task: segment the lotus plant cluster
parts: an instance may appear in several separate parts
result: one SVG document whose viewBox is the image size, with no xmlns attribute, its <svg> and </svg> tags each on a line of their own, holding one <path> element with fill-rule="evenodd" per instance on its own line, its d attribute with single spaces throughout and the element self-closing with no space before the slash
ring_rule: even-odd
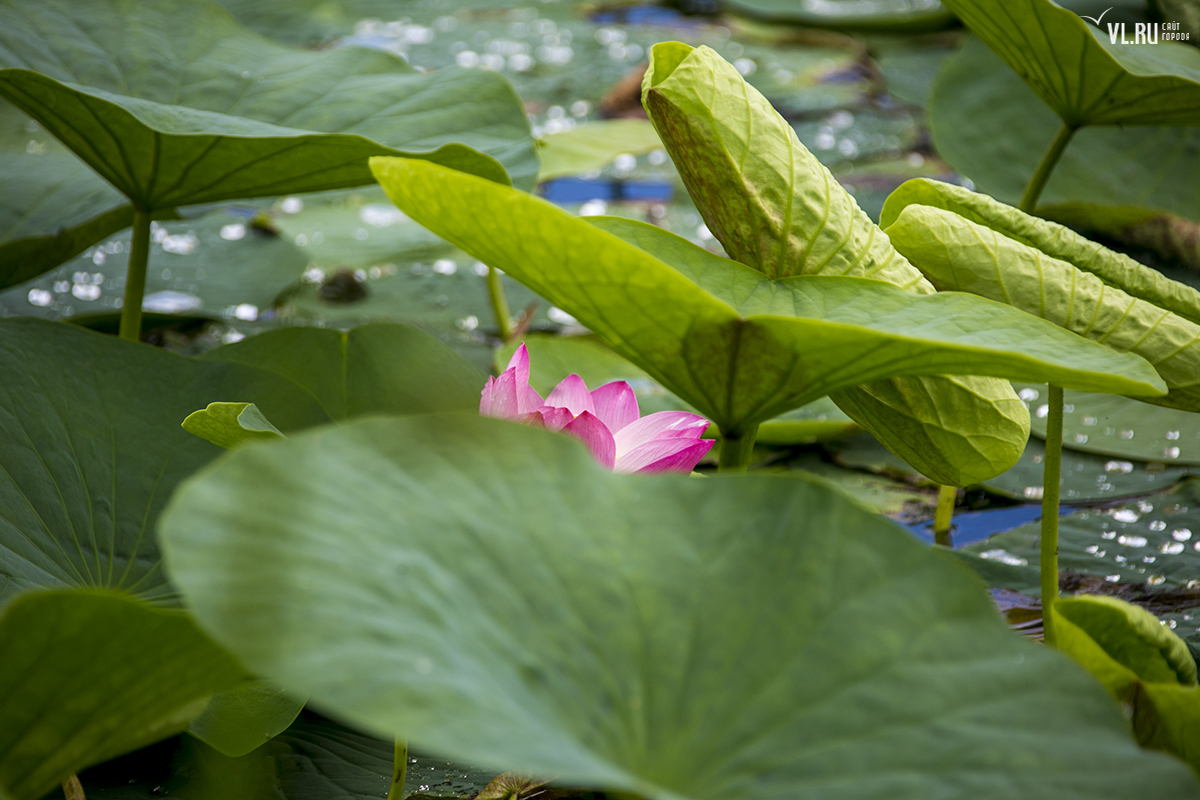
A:
<svg viewBox="0 0 1200 800">
<path fill-rule="evenodd" d="M 500 418 L 552 431 L 560 431 L 583 442 L 600 464 L 618 473 L 689 473 L 712 448 L 714 440 L 702 438 L 711 423 L 701 415 L 679 411 L 661 411 L 642 417 L 633 388 L 625 381 L 612 381 L 589 392 L 584 380 L 576 374 L 569 375 L 556 386 L 545 400 L 529 385 L 530 361 L 526 345 L 522 342 L 500 376 L 488 379 L 481 396 L 480 413 L 485 416 Z"/>
</svg>

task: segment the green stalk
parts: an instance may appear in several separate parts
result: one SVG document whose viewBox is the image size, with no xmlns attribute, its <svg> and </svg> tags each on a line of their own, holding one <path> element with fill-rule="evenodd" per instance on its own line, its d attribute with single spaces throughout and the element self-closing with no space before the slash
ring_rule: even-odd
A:
<svg viewBox="0 0 1200 800">
<path fill-rule="evenodd" d="M 501 275 L 496 268 L 489 266 L 487 279 L 490 299 L 499 330 L 500 338 L 504 341 L 508 341 L 513 334 L 513 323 L 501 280 Z"/>
<path fill-rule="evenodd" d="M 957 497 L 958 487 L 940 484 L 935 514 L 933 528 L 935 543 L 946 547 L 953 547 L 951 532 L 953 513 Z"/>
<path fill-rule="evenodd" d="M 1053 624 L 1052 608 L 1059 594 L 1058 569 L 1058 533 L 1063 417 L 1063 389 L 1052 385 L 1049 388 L 1049 410 L 1047 422 L 1043 484 L 1040 557 L 1040 584 L 1042 597 L 1044 640 L 1047 645 L 1054 646 L 1056 639 Z"/>
<path fill-rule="evenodd" d="M 1064 124 L 1044 155 L 1035 172 L 1031 178 L 1018 207 L 1023 211 L 1030 214 L 1034 213 L 1037 202 L 1050 176 L 1076 131 L 1077 128 Z"/>
<path fill-rule="evenodd" d="M 65 800 L 87 800 L 84 791 L 77 775 L 73 774 L 61 784 Z"/>
<path fill-rule="evenodd" d="M 737 434 L 731 434 L 723 432 L 719 443 L 718 470 L 722 472 L 742 472 L 746 471 L 752 456 L 754 444 L 758 430 L 758 424 Z"/>
<path fill-rule="evenodd" d="M 141 211 L 135 211 L 133 225 L 131 247 L 128 262 L 125 291 L 119 329 L 120 338 L 135 341 L 140 339 L 143 300 L 145 291 L 150 237 L 150 213 Z"/>
<path fill-rule="evenodd" d="M 401 800 L 405 786 L 408 758 L 407 740 L 398 738 L 395 743 L 393 773 L 390 787 L 386 800 Z"/>
</svg>

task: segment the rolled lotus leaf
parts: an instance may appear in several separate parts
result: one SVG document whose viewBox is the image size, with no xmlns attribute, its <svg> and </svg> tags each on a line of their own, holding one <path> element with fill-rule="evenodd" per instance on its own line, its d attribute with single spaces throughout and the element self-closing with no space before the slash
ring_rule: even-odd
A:
<svg viewBox="0 0 1200 800">
<path fill-rule="evenodd" d="M 880 223 L 886 230 L 894 223 L 904 208 L 915 204 L 947 210 L 1094 275 L 1107 285 L 1121 290 L 1133 297 L 1152 303 L 1193 322 L 1200 323 L 1200 292 L 1188 285 L 1175 281 L 1127 256 L 1105 247 L 1060 224 L 1028 214 L 984 194 L 940 181 L 919 178 L 910 180 L 898 187 L 888 198 L 881 213 Z"/>
<path fill-rule="evenodd" d="M 1095 275 L 948 210 L 921 205 L 911 205 L 903 209 L 887 231 L 898 248 L 920 268 L 939 289 L 968 292 L 1005 303 L 1041 317 L 1119 352 L 1134 352 L 1153 364 L 1169 388 L 1168 395 L 1143 399 L 1147 402 L 1190 411 L 1200 411 L 1200 325 L 1158 306 L 1108 285 Z"/>
<path fill-rule="evenodd" d="M 884 280 L 916 294 L 932 293 L 934 289 L 894 247 L 820 161 L 801 144 L 791 125 L 734 68 L 711 49 L 674 42 L 655 45 L 643 85 L 643 103 L 708 226 L 731 257 L 776 279 L 799 275 L 848 275 Z M 930 478 L 952 486 L 980 483 L 1006 471 L 1020 458 L 1029 434 L 1029 415 L 1008 383 L 995 378 L 925 376 L 896 378 L 849 388 L 831 396 L 839 407 L 893 451 Z"/>
<path fill-rule="evenodd" d="M 1135 736 L 1143 746 L 1173 753 L 1197 768 L 1200 764 L 1200 688 L 1197 684 L 1197 667 L 1185 642 L 1146 609 L 1111 597 L 1082 595 L 1061 599 L 1054 606 L 1060 647 L 1091 672 L 1130 713 Z"/>
</svg>

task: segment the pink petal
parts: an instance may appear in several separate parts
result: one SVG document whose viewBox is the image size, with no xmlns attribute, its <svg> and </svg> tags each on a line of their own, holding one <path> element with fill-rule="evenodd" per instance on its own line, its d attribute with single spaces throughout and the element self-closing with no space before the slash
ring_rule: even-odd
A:
<svg viewBox="0 0 1200 800">
<path fill-rule="evenodd" d="M 495 379 L 489 379 L 481 395 L 480 414 L 485 416 L 496 417 L 504 419 L 512 419 L 520 413 L 517 400 L 515 371 L 507 370 Z"/>
<path fill-rule="evenodd" d="M 700 439 L 710 423 L 703 417 L 692 413 L 677 411 L 664 411 L 649 415 L 629 424 L 615 434 L 618 456 L 628 453 L 639 446 L 653 440 L 667 438 Z"/>
<path fill-rule="evenodd" d="M 597 415 L 614 434 L 639 418 L 640 412 L 635 394 L 626 381 L 613 381 L 594 390 L 591 394 Z"/>
<path fill-rule="evenodd" d="M 506 371 L 515 369 L 518 385 L 528 385 L 529 381 L 529 365 L 530 361 L 527 349 L 523 341 L 511 357 L 506 369 Z"/>
<path fill-rule="evenodd" d="M 613 469 L 615 458 L 615 444 L 612 434 L 599 418 L 588 411 L 584 411 L 563 428 L 563 432 L 574 437 L 585 443 L 596 459 L 609 470 Z"/>
<path fill-rule="evenodd" d="M 514 419 L 515 422 L 537 428 L 545 429 L 546 425 L 542 414 L 538 410 L 520 415 Z"/>
<path fill-rule="evenodd" d="M 586 411 L 595 414 L 596 410 L 590 393 L 587 388 L 585 383 L 577 374 L 571 374 L 557 385 L 545 401 L 546 406 L 567 408 L 573 415 L 577 417 Z"/>
<path fill-rule="evenodd" d="M 542 407 L 544 402 L 540 394 L 529 385 L 521 385 L 519 382 L 519 374 L 518 372 L 517 399 L 518 410 L 522 413 L 526 413 L 534 411 Z"/>
<path fill-rule="evenodd" d="M 620 473 L 690 473 L 699 462 L 715 444 L 715 440 L 695 440 L 680 438 L 660 439 L 644 444 L 616 461 L 614 471 Z"/>
<path fill-rule="evenodd" d="M 565 408 L 542 406 L 537 412 L 543 421 L 545 429 L 552 431 L 559 431 L 566 427 L 574 418 L 570 411 Z"/>
</svg>

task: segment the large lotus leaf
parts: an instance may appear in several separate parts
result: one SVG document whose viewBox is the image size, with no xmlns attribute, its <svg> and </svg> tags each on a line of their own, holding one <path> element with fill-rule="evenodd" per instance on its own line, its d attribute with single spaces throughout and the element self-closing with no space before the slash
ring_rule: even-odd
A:
<svg viewBox="0 0 1200 800">
<path fill-rule="evenodd" d="M 1112 395 L 1077 392 L 1066 392 L 1064 407 L 1064 447 L 1097 454 L 1155 463 L 1200 466 L 1200 416 L 1180 410 L 1147 405 L 1139 401 Z M 1033 411 L 1032 430 L 1040 437 L 1045 438 L 1048 410 L 1045 386 L 1020 385 L 1022 396 L 1028 397 Z"/>
<path fill-rule="evenodd" d="M 413 414 L 439 411 L 477 411 L 486 375 L 428 334 L 408 326 L 382 323 L 361 326 L 346 332 L 313 328 L 289 328 L 254 337 L 207 352 L 199 360 L 234 363 L 269 371 L 305 387 L 329 417 L 336 420 L 372 413 Z M 259 409 L 268 420 L 286 431 L 266 408 Z M 243 402 L 247 397 L 222 397 L 226 402 Z"/>
<path fill-rule="evenodd" d="M 1029 436 L 1029 412 L 1007 382 L 974 376 L 914 376 L 864 384 L 832 393 L 831 398 L 841 410 L 916 469 L 940 483 L 959 486 L 980 483 L 1008 470 L 1020 457 Z M 720 264 L 723 260 L 651 225 L 627 219 L 596 217 L 589 220 L 682 271 L 690 270 L 690 262 L 707 261 Z"/>
<path fill-rule="evenodd" d="M 209 696 L 243 682 L 247 678 L 239 664 L 198 630 L 188 615 L 178 610 L 157 608 L 118 592 L 77 589 L 27 593 L 7 604 L 0 615 L 0 753 L 0 793 L 15 800 L 36 800 L 74 772 L 183 730 L 208 702 Z"/>
<path fill-rule="evenodd" d="M 1146 401 L 1190 411 L 1200 411 L 1200 325 L 1112 286 L 1095 275 L 952 212 L 930 206 L 909 205 L 887 229 L 897 247 L 941 289 L 970 292 L 1020 308 L 1120 352 L 1135 352 L 1154 365 L 1170 389 L 1170 394 Z"/>
<path fill-rule="evenodd" d="M 591 389 L 612 381 L 626 381 L 635 392 L 642 415 L 668 410 L 696 411 L 642 371 L 592 337 L 531 334 L 522 338 L 530 355 L 530 386 L 546 397 L 558 383 L 572 373 L 579 375 Z M 755 442 L 766 445 L 797 445 L 838 438 L 860 430 L 829 398 L 822 398 L 761 424 Z M 519 343 L 514 341 L 495 351 L 495 370 L 500 371 L 504 369 Z"/>
<path fill-rule="evenodd" d="M 1195 549 L 1200 537 L 1200 480 L 1186 481 L 1167 493 L 1103 508 L 1083 509 L 1059 517 L 1059 567 L 1117 582 L 1136 582 L 1163 589 L 1183 589 L 1200 574 L 1200 550 Z M 985 541 L 966 545 L 966 550 L 1001 560 L 1038 566 L 1040 524 L 1035 523 L 994 535 Z"/>
<path fill-rule="evenodd" d="M 481 260 L 506 272 L 578 319 L 612 347 L 731 434 L 842 388 L 895 375 L 963 372 L 1019 377 L 1025 371 L 1047 372 L 1062 382 L 1128 386 L 1131 392 L 1150 392 L 1159 379 L 1139 359 L 1091 344 L 1022 312 L 961 294 L 914 295 L 880 281 L 849 277 L 801 276 L 778 281 L 674 237 L 690 258 L 670 265 L 615 236 L 540 199 L 490 181 L 413 159 L 377 159 L 371 163 L 383 187 L 406 214 Z"/>
<path fill-rule="evenodd" d="M 952 24 L 954 17 L 939 0 L 811 0 L 723 0 L 722 4 L 733 11 L 778 22 L 790 23 L 811 27 L 890 32 L 916 32 L 939 29 Z"/>
<path fill-rule="evenodd" d="M 930 293 L 934 289 L 894 248 L 825 167 L 799 141 L 792 126 L 732 66 L 711 50 L 672 43 L 655 46 L 643 86 L 643 102 L 709 227 L 733 258 L 776 278 L 802 274 L 855 275 L 887 281 L 915 293 Z M 1012 389 L 1003 382 L 979 378 L 911 378 L 848 389 L 833 397 L 842 409 L 898 454 L 941 483 L 965 485 L 985 480 L 1009 468 L 1019 457 L 1028 433 L 1027 420 Z"/>
<path fill-rule="evenodd" d="M 146 599 L 167 600 L 174 596 L 160 569 L 158 552 L 151 531 L 159 511 L 177 482 L 220 453 L 219 449 L 179 428 L 184 417 L 208 403 L 233 397 L 254 402 L 283 430 L 293 430 L 329 420 L 312 395 L 290 381 L 265 371 L 223 362 L 194 360 L 60 323 L 18 318 L 0 324 L 0 446 L 0 603 L 25 589 L 42 587 L 99 586 L 123 589 Z"/>
<path fill-rule="evenodd" d="M 957 171 L 971 179 L 979 190 L 1016 205 L 1043 155 L 1062 126 L 1062 122 L 1012 70 L 982 42 L 973 36 L 947 63 L 935 86 L 930 118 L 936 151 Z M 1200 218 L 1200 182 L 1183 178 L 1200 172 L 1200 127 L 1093 126 L 1078 131 L 1048 180 L 1040 202 L 1047 204 L 1081 201 L 1163 208 L 1192 219 Z"/>
<path fill-rule="evenodd" d="M 887 231 L 906 207 L 917 205 L 946 210 L 1094 275 L 1107 285 L 1163 308 L 1195 323 L 1200 323 L 1200 292 L 1188 285 L 1171 280 L 1156 270 L 1147 267 L 1129 257 L 1098 244 L 1062 225 L 1028 214 L 985 195 L 949 183 L 918 178 L 904 183 L 889 196 L 880 215 L 880 225 Z"/>
<path fill-rule="evenodd" d="M 662 147 L 661 142 L 652 124 L 643 119 L 618 119 L 587 123 L 567 131 L 546 135 L 539 143 L 539 154 L 542 166 L 538 176 L 540 180 L 601 170 L 621 154 L 640 154 Z"/>
<path fill-rule="evenodd" d="M 1196 678 L 1196 664 L 1186 644 L 1150 612 L 1112 597 L 1081 595 L 1063 599 L 1054 606 L 1056 629 L 1061 627 L 1056 646 L 1068 653 L 1096 676 L 1117 700 L 1131 710 L 1134 733 L 1142 745 L 1176 754 L 1195 768 L 1200 767 L 1200 690 Z"/>
<path fill-rule="evenodd" d="M 498 159 L 509 166 L 518 185 L 530 185 L 538 169 L 527 120 L 511 86 L 498 75 L 456 68 L 421 74 L 390 54 L 353 47 L 314 54 L 273 43 L 242 28 L 219 6 L 205 0 L 176 0 L 148 5 L 127 0 L 54 1 L 35 4 L 7 2 L 0 11 L 0 94 L 31 115 L 136 205 L 149 211 L 234 198 L 347 187 L 371 182 L 366 157 L 390 153 L 415 154 L 507 181 Z"/>
<path fill-rule="evenodd" d="M 1115 36 L 1105 35 L 1078 15 L 1048 0 L 945 0 L 946 6 L 1009 65 L 1070 127 L 1110 124 L 1141 125 L 1183 125 L 1200 123 L 1200 51 L 1182 44 L 1163 41 L 1153 44 L 1122 44 L 1122 37 L 1132 42 L 1135 30 L 1120 23 Z"/>
<path fill-rule="evenodd" d="M 835 784 L 840 797 L 952 796 L 1011 797 L 1018 780 L 1022 797 L 1200 797 L 1195 777 L 1181 765 L 1134 748 L 1118 710 L 1092 680 L 1054 654 L 1007 632 L 974 577 L 818 480 L 767 476 L 701 480 L 680 476 L 631 477 L 609 474 L 569 438 L 478 416 L 443 416 L 362 422 L 235 451 L 179 492 L 160 529 L 173 571 L 203 625 L 254 667 L 354 724 L 472 763 L 556 777 L 562 783 L 630 792 L 646 798 L 826 797 Z"/>
<path fill-rule="evenodd" d="M 133 209 L 127 200 L 72 155 L 59 153 L 32 155 L 20 152 L 0 152 L 0 242 L 0 289 L 19 284 L 48 270 L 132 223 Z"/>
</svg>

